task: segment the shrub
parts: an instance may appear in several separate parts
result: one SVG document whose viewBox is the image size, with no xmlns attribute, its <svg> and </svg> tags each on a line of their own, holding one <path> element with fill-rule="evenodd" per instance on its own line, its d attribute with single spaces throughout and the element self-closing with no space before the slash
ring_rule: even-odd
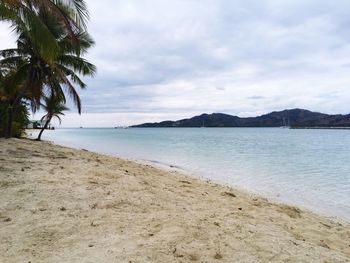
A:
<svg viewBox="0 0 350 263">
<path fill-rule="evenodd" d="M 17 138 L 21 137 L 24 133 L 24 129 L 21 123 L 14 121 L 12 124 L 12 136 Z"/>
</svg>

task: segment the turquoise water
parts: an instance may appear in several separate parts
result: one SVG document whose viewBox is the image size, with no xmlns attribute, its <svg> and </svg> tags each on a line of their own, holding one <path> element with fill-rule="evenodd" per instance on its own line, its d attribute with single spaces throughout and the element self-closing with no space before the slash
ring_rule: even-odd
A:
<svg viewBox="0 0 350 263">
<path fill-rule="evenodd" d="M 154 161 L 179 167 L 200 176 L 234 185 L 276 200 L 306 207 L 327 215 L 336 216 L 350 221 L 350 130 L 299 130 L 274 128 L 139 128 L 135 129 L 60 129 L 44 132 L 43 138 L 57 143 L 135 159 Z"/>
</svg>

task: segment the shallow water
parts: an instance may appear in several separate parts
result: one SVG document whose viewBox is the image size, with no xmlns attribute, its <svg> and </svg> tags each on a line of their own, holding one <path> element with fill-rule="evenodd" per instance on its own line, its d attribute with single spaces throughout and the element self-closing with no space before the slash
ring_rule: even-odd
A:
<svg viewBox="0 0 350 263">
<path fill-rule="evenodd" d="M 350 221 L 350 130 L 299 130 L 275 128 L 146 128 L 120 129 L 87 129 L 58 129 L 54 131 L 44 131 L 43 139 L 51 140 L 57 143 L 136 159 L 151 160 L 180 167 L 195 174 L 234 185 L 266 196 L 276 200 L 306 207 L 327 215 L 334 216 Z"/>
</svg>

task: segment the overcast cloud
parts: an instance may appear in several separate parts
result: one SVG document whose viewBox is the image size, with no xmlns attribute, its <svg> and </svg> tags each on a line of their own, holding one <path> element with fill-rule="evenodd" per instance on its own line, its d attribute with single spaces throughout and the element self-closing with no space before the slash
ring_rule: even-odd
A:
<svg viewBox="0 0 350 263">
<path fill-rule="evenodd" d="M 67 113 L 62 126 L 111 126 L 189 117 L 201 113 L 222 112 L 242 116 L 254 116 L 272 111 L 298 107 L 329 113 L 349 113 L 350 87 L 350 1 L 294 0 L 287 1 L 263 0 L 248 1 L 220 0 L 127 0 L 87 0 L 92 20 L 88 28 L 97 43 L 87 57 L 98 66 L 98 75 L 93 79 L 87 79 L 88 89 L 80 93 L 83 101 L 83 114 L 80 118 L 76 113 Z M 8 31 L 3 24 L 0 28 L 1 48 L 11 45 L 13 40 L 8 37 Z"/>
</svg>

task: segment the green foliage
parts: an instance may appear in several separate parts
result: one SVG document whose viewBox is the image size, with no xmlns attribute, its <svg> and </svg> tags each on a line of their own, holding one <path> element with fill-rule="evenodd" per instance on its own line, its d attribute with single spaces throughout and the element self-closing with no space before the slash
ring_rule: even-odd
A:
<svg viewBox="0 0 350 263">
<path fill-rule="evenodd" d="M 12 124 L 12 136 L 18 138 L 22 136 L 24 132 L 24 129 L 22 125 L 21 124 L 21 123 L 14 121 Z"/>
<path fill-rule="evenodd" d="M 43 98 L 44 103 L 42 105 L 44 109 L 47 113 L 41 118 L 41 120 L 50 121 L 54 117 L 56 117 L 59 121 L 61 124 L 61 120 L 60 116 L 65 114 L 62 112 L 68 110 L 63 101 L 63 98 L 59 96 L 53 94 L 49 97 L 45 96 Z"/>
<path fill-rule="evenodd" d="M 47 112 L 41 119 L 41 121 L 45 121 L 45 125 L 42 128 L 38 136 L 37 140 L 41 140 L 42 133 L 43 133 L 52 119 L 52 118 L 56 117 L 59 121 L 61 124 L 61 117 L 59 117 L 65 114 L 62 112 L 69 109 L 65 106 L 64 101 L 62 97 L 56 94 L 51 94 L 51 96 L 44 96 L 43 98 L 44 104 L 42 105 L 46 112 Z"/>
<path fill-rule="evenodd" d="M 84 0 L 68 0 L 64 1 L 48 0 L 33 0 L 29 1 L 25 0 L 0 0 L 0 19 L 10 23 L 16 32 L 25 32 L 33 45 L 43 58 L 44 57 L 47 61 L 53 61 L 59 51 L 57 39 L 40 15 L 40 13 L 44 12 L 51 17 L 55 24 L 61 27 L 69 38 L 72 44 L 79 46 L 76 34 L 86 30 L 86 22 L 88 19 L 88 13 L 85 2 Z"/>
<path fill-rule="evenodd" d="M 27 105 L 28 104 L 23 101 L 15 108 L 14 113 L 12 127 L 12 135 L 15 137 L 19 137 L 24 134 L 23 133 L 25 128 L 29 122 L 29 113 Z M 8 120 L 8 107 L 9 105 L 5 103 L 0 103 L 0 137 L 4 137 L 5 136 Z"/>
<path fill-rule="evenodd" d="M 4 137 L 5 136 L 5 132 L 6 126 L 8 120 L 7 111 L 7 105 L 3 103 L 0 103 L 0 137 Z"/>
<path fill-rule="evenodd" d="M 79 76 L 94 76 L 97 67 L 81 57 L 95 43 L 86 31 L 86 23 L 88 16 L 85 0 L 67 0 L 63 1 L 49 0 L 0 0 L 0 20 L 9 22 L 18 36 L 17 47 L 0 51 L 0 135 L 7 133 L 8 138 L 12 132 L 5 127 L 12 127 L 14 135 L 19 136 L 28 121 L 28 108 L 24 101 L 30 101 L 31 110 L 35 112 L 42 104 L 41 100 L 45 101 L 47 113 L 44 117 L 48 119 L 62 115 L 66 101 L 66 95 L 70 96 L 75 104 L 80 114 L 81 110 L 81 102 L 75 86 L 85 89 L 86 85 Z M 51 101 L 47 101 L 47 93 Z"/>
<path fill-rule="evenodd" d="M 62 97 L 64 102 L 66 102 L 65 93 L 71 97 L 77 108 L 79 113 L 81 112 L 81 101 L 75 87 L 85 88 L 86 84 L 81 80 L 79 75 L 86 76 L 93 76 L 96 71 L 96 67 L 92 64 L 80 56 L 85 53 L 94 43 L 87 32 L 79 32 L 75 36 L 80 45 L 73 45 L 71 41 L 63 28 L 57 24 L 54 18 L 49 16 L 44 10 L 37 15 L 48 28 L 57 41 L 58 48 L 58 52 L 52 60 L 47 60 L 38 49 L 35 43 L 33 45 L 30 34 L 24 30 L 20 32 L 17 42 L 17 48 L 2 50 L 0 54 L 3 58 L 0 62 L 0 67 L 11 69 L 15 68 L 17 73 L 15 79 L 26 78 L 21 92 L 31 100 L 33 112 L 40 108 L 40 101 L 44 93 L 54 93 Z"/>
<path fill-rule="evenodd" d="M 15 111 L 14 120 L 14 121 L 19 123 L 21 128 L 25 128 L 29 123 L 29 115 L 28 104 L 24 101 L 23 100 Z"/>
</svg>

